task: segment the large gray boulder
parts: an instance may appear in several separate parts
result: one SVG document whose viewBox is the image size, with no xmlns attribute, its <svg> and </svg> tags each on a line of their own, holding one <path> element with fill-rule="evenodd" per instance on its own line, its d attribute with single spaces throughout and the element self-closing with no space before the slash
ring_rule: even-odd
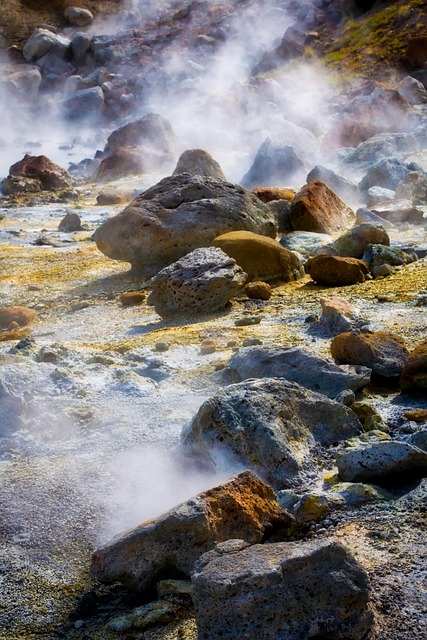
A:
<svg viewBox="0 0 427 640">
<path fill-rule="evenodd" d="M 99 87 L 90 87 L 92 88 L 83 89 L 76 91 L 69 96 L 63 103 L 64 113 L 69 120 L 83 120 L 88 121 L 93 120 L 97 120 L 104 115 L 105 104 L 103 90 Z"/>
<path fill-rule="evenodd" d="M 2 72 L 2 77 L 0 80 L 0 92 L 3 94 L 10 94 L 19 99 L 25 99 L 28 101 L 36 100 L 38 94 L 42 79 L 40 71 L 36 66 L 22 65 L 15 65 L 11 67 L 5 67 Z"/>
<path fill-rule="evenodd" d="M 95 231 L 94 238 L 99 249 L 110 258 L 131 263 L 132 267 L 146 277 L 153 276 L 163 268 L 197 248 L 209 246 L 215 237 L 229 231 L 246 230 L 273 237 L 277 234 L 273 212 L 253 194 L 242 187 L 210 177 L 181 174 L 164 179 L 132 201 L 122 213 L 108 220 Z"/>
<path fill-rule="evenodd" d="M 373 621 L 373 613 L 368 609 L 369 595 L 369 584 L 366 572 L 349 551 L 334 539 L 313 541 L 285 542 L 252 546 L 246 549 L 238 540 L 218 545 L 216 549 L 202 556 L 192 577 L 194 603 L 199 637 L 214 640 L 306 640 L 310 638 L 327 638 L 331 640 L 361 640 L 368 631 Z"/>
<path fill-rule="evenodd" d="M 309 173 L 306 178 L 306 182 L 308 183 L 316 181 L 320 181 L 325 184 L 338 196 L 346 203 L 353 207 L 358 204 L 359 198 L 358 186 L 327 168 L 321 165 L 316 165 Z"/>
<path fill-rule="evenodd" d="M 374 481 L 379 484 L 386 482 L 396 482 L 400 483 L 405 480 L 423 477 L 427 477 L 427 452 L 406 442 L 390 441 L 369 444 L 354 448 L 337 450 L 336 457 L 339 474 L 344 481 L 355 482 L 365 482 Z"/>
<path fill-rule="evenodd" d="M 152 291 L 147 300 L 148 304 L 154 305 L 156 312 L 163 317 L 169 317 L 177 315 L 191 316 L 205 314 L 223 310 L 228 302 L 242 290 L 247 279 L 247 275 L 237 263 L 219 248 L 211 247 L 197 249 L 160 271 L 152 281 Z"/>
<path fill-rule="evenodd" d="M 131 589 L 142 591 L 153 585 L 159 578 L 176 577 L 177 571 L 189 577 L 196 561 L 204 553 L 214 548 L 215 544 L 233 538 L 239 538 L 251 544 L 260 543 L 266 531 L 274 525 L 285 526 L 292 524 L 293 518 L 279 507 L 273 490 L 250 472 L 244 472 L 233 479 L 219 486 L 201 493 L 160 516 L 141 525 L 95 551 L 93 555 L 91 570 L 93 576 L 103 582 L 121 582 Z"/>
<path fill-rule="evenodd" d="M 291 184 L 294 181 L 299 182 L 303 181 L 306 169 L 303 161 L 292 146 L 286 144 L 273 142 L 269 137 L 263 143 L 259 149 L 252 165 L 241 181 L 242 185 L 250 189 L 257 187 L 283 185 Z"/>
<path fill-rule="evenodd" d="M 256 346 L 242 348 L 232 356 L 227 365 L 228 370 L 240 380 L 251 378 L 284 378 L 334 399 L 341 391 L 348 389 L 357 390 L 369 384 L 371 372 L 369 368 L 362 366 L 357 367 L 346 365 L 340 366 L 322 357 L 317 355 L 305 348 L 276 345 L 269 346 Z"/>
<path fill-rule="evenodd" d="M 24 46 L 23 51 L 23 55 L 26 62 L 30 63 L 43 57 L 48 51 L 55 53 L 60 56 L 64 56 L 69 48 L 71 43 L 70 39 L 64 36 L 55 33 L 45 28 L 37 28 L 31 35 Z"/>
<path fill-rule="evenodd" d="M 422 171 L 421 167 L 414 162 L 406 163 L 399 158 L 393 156 L 382 159 L 371 165 L 363 178 L 358 185 L 362 200 L 366 201 L 367 194 L 370 187 L 375 186 L 383 187 L 391 190 L 395 190 L 397 186 L 401 181 L 405 180 L 408 174 L 413 171 Z"/>
<path fill-rule="evenodd" d="M 387 231 L 380 225 L 365 223 L 356 226 L 346 232 L 335 240 L 331 245 L 332 249 L 337 255 L 358 258 L 362 258 L 364 253 L 368 246 L 372 244 L 390 246 L 390 241 Z"/>
<path fill-rule="evenodd" d="M 313 447 L 321 445 L 326 447 L 357 434 L 361 431 L 361 425 L 355 414 L 349 408 L 322 395 L 309 390 L 293 382 L 276 378 L 264 378 L 230 385 L 203 403 L 194 419 L 182 432 L 182 443 L 189 456 L 208 462 L 221 464 L 224 455 L 234 457 L 242 464 L 254 469 L 268 481 L 281 488 L 292 483 L 303 470 L 315 472 L 316 468 L 310 454 Z"/>
</svg>

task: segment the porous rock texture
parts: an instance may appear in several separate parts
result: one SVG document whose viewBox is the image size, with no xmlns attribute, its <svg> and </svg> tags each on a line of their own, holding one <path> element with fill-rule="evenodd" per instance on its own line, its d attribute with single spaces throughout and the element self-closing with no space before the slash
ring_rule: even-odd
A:
<svg viewBox="0 0 427 640">
<path fill-rule="evenodd" d="M 345 332 L 338 335 L 332 340 L 330 348 L 333 358 L 344 364 L 363 365 L 370 368 L 379 375 L 390 378 L 399 376 L 407 361 L 409 353 L 402 338 L 398 335 L 387 332 L 378 331 L 369 333 L 357 333 Z"/>
<path fill-rule="evenodd" d="M 341 391 L 348 389 L 357 390 L 369 384 L 371 371 L 365 367 L 339 366 L 305 348 L 276 345 L 256 346 L 242 348 L 233 355 L 227 365 L 228 370 L 235 376 L 242 380 L 250 378 L 284 378 L 334 399 Z"/>
<path fill-rule="evenodd" d="M 226 179 L 218 162 L 207 152 L 201 149 L 191 149 L 183 152 L 179 158 L 172 175 L 178 175 L 182 173 L 188 173 L 192 175 L 202 175 L 214 177 L 225 181 Z"/>
<path fill-rule="evenodd" d="M 373 481 L 379 484 L 393 482 L 400 483 L 409 479 L 427 477 L 427 452 L 405 442 L 391 441 L 385 441 L 348 449 L 337 450 L 336 457 L 339 474 L 344 481 L 353 482 L 368 482 Z"/>
<path fill-rule="evenodd" d="M 367 264 L 363 261 L 355 258 L 347 257 L 343 257 L 325 254 L 320 254 L 308 259 L 304 266 L 305 269 L 313 280 L 319 284 L 339 286 L 345 286 L 364 282 L 369 271 Z"/>
<path fill-rule="evenodd" d="M 310 457 L 310 449 L 315 446 L 318 455 L 319 445 L 328 446 L 358 434 L 362 427 L 355 414 L 347 407 L 326 397 L 287 380 L 275 378 L 265 378 L 257 380 L 249 380 L 228 386 L 203 403 L 194 419 L 182 432 L 182 442 L 189 456 L 205 461 L 214 462 L 217 454 L 227 453 L 258 472 L 260 476 L 280 488 L 287 486 L 305 469 L 314 470 L 314 462 Z"/>
<path fill-rule="evenodd" d="M 254 195 L 242 187 L 211 177 L 181 174 L 166 178 L 136 198 L 118 215 L 108 220 L 97 229 L 93 237 L 99 249 L 110 258 L 131 263 L 132 267 L 146 277 L 151 277 L 163 268 L 195 249 L 208 246 L 220 234 L 236 230 L 245 230 L 273 237 L 277 234 L 273 212 Z"/>
<path fill-rule="evenodd" d="M 216 543 L 235 538 L 254 544 L 261 542 L 267 530 L 274 525 L 286 527 L 291 525 L 293 518 L 279 507 L 273 490 L 250 472 L 243 472 L 226 483 L 206 491 L 177 506 L 165 514 L 143 524 L 94 552 L 91 567 L 92 575 L 103 582 L 118 581 L 135 590 L 142 591 L 148 588 L 160 577 L 175 577 L 178 572 L 189 577 L 197 559 L 204 553 L 212 549 Z"/>
<path fill-rule="evenodd" d="M 223 310 L 228 302 L 236 295 L 242 291 L 247 279 L 247 275 L 236 262 L 219 248 L 211 247 L 196 249 L 176 262 L 161 270 L 152 281 L 152 291 L 147 300 L 148 304 L 153 305 L 157 313 L 163 317 L 179 315 L 193 316 Z"/>
<path fill-rule="evenodd" d="M 213 241 L 213 246 L 218 247 L 235 260 L 248 275 L 249 281 L 260 280 L 271 282 L 287 282 L 299 279 L 304 275 L 304 270 L 298 255 L 281 246 L 281 244 L 273 239 L 247 231 L 235 231 L 218 236 Z"/>
<path fill-rule="evenodd" d="M 322 181 L 315 181 L 305 185 L 296 195 L 292 203 L 290 212 L 292 225 L 295 230 L 306 231 L 330 234 L 345 230 L 354 224 L 356 217 L 355 213 L 327 186 Z"/>
<path fill-rule="evenodd" d="M 194 601 L 199 640 L 305 640 L 309 638 L 327 638 L 333 640 L 361 640 L 368 631 L 373 621 L 373 613 L 368 609 L 369 595 L 369 582 L 366 572 L 349 551 L 334 539 L 313 541 L 283 542 L 253 546 L 239 550 L 237 544 L 226 543 L 201 557 L 192 576 Z"/>
</svg>

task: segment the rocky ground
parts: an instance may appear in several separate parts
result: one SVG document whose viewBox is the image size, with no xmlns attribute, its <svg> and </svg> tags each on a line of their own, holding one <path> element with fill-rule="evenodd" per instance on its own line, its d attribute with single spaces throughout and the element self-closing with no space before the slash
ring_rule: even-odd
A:
<svg viewBox="0 0 427 640">
<path fill-rule="evenodd" d="M 376 38 L 365 59 L 351 68 L 352 45 L 368 31 L 383 37 L 383 29 L 422 37 L 422 2 L 384 4 L 365 14 L 367 3 L 270 3 L 261 16 L 254 3 L 241 1 L 236 8 L 226 3 L 84 3 L 84 8 L 99 13 L 83 26 L 70 24 L 60 2 L 25 8 L 28 35 L 16 38 L 16 3 L 6 3 L 5 43 L 17 45 L 3 69 L 4 158 L 3 195 L 0 200 L 0 406 L 0 494 L 0 635 L 6 639 L 196 639 L 198 634 L 189 578 L 193 568 L 175 559 L 136 592 L 123 567 L 115 574 L 113 554 L 98 550 L 122 532 L 157 517 L 199 493 L 219 484 L 227 499 L 207 493 L 209 532 L 205 550 L 236 536 L 266 548 L 282 541 L 316 549 L 339 540 L 367 573 L 372 626 L 353 626 L 351 637 L 372 640 L 420 639 L 426 637 L 426 444 L 425 354 L 421 353 L 415 373 L 408 372 L 409 353 L 425 344 L 427 285 L 427 192 L 425 59 L 421 39 L 414 59 L 400 44 L 392 49 L 393 68 L 386 84 L 363 83 L 363 73 L 351 84 L 351 74 L 379 62 Z M 245 366 L 259 379 L 254 388 L 288 393 L 286 383 L 268 383 L 268 375 L 282 375 L 292 347 L 302 391 L 296 392 L 310 418 L 276 416 L 262 390 L 251 410 L 237 404 L 239 420 L 226 421 L 218 403 L 240 383 L 249 395 Z M 388 474 L 382 469 L 353 483 L 338 455 L 381 447 L 400 444 L 398 463 Z M 331 358 L 331 340 L 346 330 L 381 347 L 367 358 L 354 348 L 349 370 Z M 276 489 L 254 489 L 255 498 L 237 498 L 224 482 L 249 467 Z M 347 414 L 346 438 L 331 431 L 309 433 L 332 400 L 311 394 L 320 388 L 333 399 L 332 414 Z M 278 423 L 283 426 L 290 467 L 276 474 L 263 454 L 276 461 L 275 444 L 267 439 Z M 321 61 L 306 67 L 316 50 L 320 56 L 319 34 L 327 53 L 326 62 L 346 69 L 344 90 L 326 75 Z M 271 511 L 260 529 L 253 506 L 266 491 Z M 45 29 L 29 47 L 30 30 L 47 21 L 62 32 Z M 228 435 L 245 415 L 251 437 Z M 172 555 L 184 550 L 195 530 L 184 520 L 184 538 Z M 272 374 L 270 357 L 279 347 L 285 358 Z M 300 632 L 305 638 L 343 637 L 317 630 Z M 241 508 L 257 533 L 238 527 Z M 203 431 L 211 406 L 217 431 Z M 262 422 L 262 438 L 249 420 L 254 411 Z M 199 639 L 204 612 L 195 594 Z M 250 293 L 243 271 L 261 283 Z M 106 566 L 90 571 L 93 551 Z M 255 33 L 257 44 L 249 54 L 244 42 Z M 202 153 L 179 154 L 203 146 L 217 159 Z M 343 396 L 336 391 L 338 375 L 345 379 Z M 162 578 L 183 579 L 183 583 L 161 584 Z M 28 110 L 22 89 L 34 96 Z M 402 461 L 403 448 L 410 451 L 412 462 Z M 215 451 L 214 440 L 230 445 Z M 328 36 L 336 32 L 335 53 Z M 103 584 L 108 573 L 116 582 Z"/>
</svg>

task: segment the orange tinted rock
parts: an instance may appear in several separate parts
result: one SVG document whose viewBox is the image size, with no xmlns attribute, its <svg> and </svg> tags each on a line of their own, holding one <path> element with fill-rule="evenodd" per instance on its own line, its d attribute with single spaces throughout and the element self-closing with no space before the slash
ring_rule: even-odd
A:
<svg viewBox="0 0 427 640">
<path fill-rule="evenodd" d="M 15 306 L 13 307 L 7 307 L 0 309 L 0 329 L 9 329 L 7 328 L 16 329 L 18 325 L 20 327 L 24 327 L 30 324 L 35 319 L 36 315 L 36 310 L 25 307 Z M 13 323 L 17 323 L 11 327 L 9 326 Z"/>
<path fill-rule="evenodd" d="M 267 203 L 272 201 L 283 200 L 290 202 L 292 201 L 296 194 L 295 190 L 288 188 L 262 187 L 251 190 L 262 202 Z"/>
<path fill-rule="evenodd" d="M 332 340 L 330 348 L 332 356 L 342 364 L 364 365 L 370 368 L 376 373 L 382 376 L 389 377 L 396 377 L 400 375 L 408 357 L 408 351 L 405 346 L 403 339 L 398 335 L 386 332 L 359 333 L 359 334 L 347 332 L 338 335 Z"/>
<path fill-rule="evenodd" d="M 290 215 L 293 228 L 296 230 L 330 234 L 346 229 L 354 224 L 356 217 L 354 212 L 326 185 L 318 180 L 305 185 L 296 195 L 291 205 Z"/>
<path fill-rule="evenodd" d="M 404 413 L 404 417 L 405 419 L 417 422 L 422 422 L 427 421 L 427 409 L 423 409 L 420 408 L 416 409 L 410 410 Z"/>
<path fill-rule="evenodd" d="M 265 282 L 261 282 L 255 281 L 257 282 L 252 282 L 247 284 L 245 288 L 245 294 L 251 299 L 255 299 L 266 300 L 270 299 L 272 293 L 271 288 L 269 284 Z"/>
<path fill-rule="evenodd" d="M 403 391 L 419 391 L 427 389 L 427 341 L 426 341 L 413 350 L 410 354 L 401 375 L 400 386 Z"/>
<path fill-rule="evenodd" d="M 369 270 L 366 263 L 361 260 L 354 258 L 334 256 L 325 254 L 321 254 L 311 258 L 305 263 L 304 268 L 314 281 L 320 284 L 328 285 L 343 286 L 364 282 Z"/>
<path fill-rule="evenodd" d="M 146 297 L 146 295 L 144 292 L 136 291 L 132 291 L 130 292 L 125 292 L 120 295 L 120 302 L 125 306 L 136 306 L 142 304 Z"/>
<path fill-rule="evenodd" d="M 17 177 L 21 177 L 39 180 L 43 189 L 48 190 L 65 188 L 71 186 L 73 182 L 72 176 L 64 169 L 43 155 L 39 156 L 33 156 L 26 154 L 23 159 L 10 167 L 9 172 L 10 176 Z"/>
</svg>

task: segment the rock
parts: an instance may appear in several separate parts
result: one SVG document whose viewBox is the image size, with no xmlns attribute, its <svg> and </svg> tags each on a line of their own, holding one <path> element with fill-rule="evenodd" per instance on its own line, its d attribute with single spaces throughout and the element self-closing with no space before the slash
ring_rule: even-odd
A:
<svg viewBox="0 0 427 640">
<path fill-rule="evenodd" d="M 268 137 L 260 147 L 256 155 L 253 163 L 249 170 L 244 176 L 241 181 L 242 185 L 249 189 L 256 187 L 267 187 L 285 183 L 300 182 L 306 171 L 304 163 L 297 154 L 292 146 L 274 142 Z"/>
<path fill-rule="evenodd" d="M 183 445 L 189 456 L 208 463 L 220 462 L 224 455 L 234 457 L 240 463 L 255 469 L 268 481 L 282 489 L 293 482 L 300 482 L 298 475 L 309 468 L 313 473 L 316 467 L 310 452 L 313 447 L 328 446 L 359 433 L 361 425 L 354 413 L 347 407 L 286 379 L 264 378 L 257 380 L 249 380 L 228 386 L 203 403 L 191 424 L 183 429 L 182 436 Z"/>
<path fill-rule="evenodd" d="M 246 281 L 247 276 L 235 261 L 218 248 L 212 247 L 197 249 L 160 271 L 152 280 L 152 291 L 147 300 L 148 304 L 154 306 L 157 313 L 163 317 L 170 317 L 176 315 L 183 315 L 190 316 L 207 314 L 223 310 L 231 298 L 240 293 Z"/>
<path fill-rule="evenodd" d="M 268 187 L 261 187 L 251 190 L 262 202 L 266 203 L 283 200 L 290 203 L 296 195 L 296 190 L 288 188 Z"/>
<path fill-rule="evenodd" d="M 76 63 L 80 64 L 84 62 L 89 51 L 91 46 L 91 36 L 84 32 L 79 32 L 74 34 L 71 44 L 72 56 Z"/>
<path fill-rule="evenodd" d="M 373 186 L 368 189 L 366 201 L 366 206 L 369 208 L 374 208 L 375 204 L 387 201 L 391 201 L 395 199 L 396 192 L 392 190 L 377 186 Z"/>
<path fill-rule="evenodd" d="M 389 429 L 388 425 L 383 420 L 382 416 L 371 405 L 366 402 L 354 402 L 351 406 L 351 408 L 356 414 L 363 426 L 364 432 L 374 431 L 372 430 L 388 433 Z"/>
<path fill-rule="evenodd" d="M 407 174 L 404 180 L 399 183 L 396 188 L 396 198 L 408 200 L 414 205 L 425 205 L 427 202 L 427 174 L 422 171 L 412 171 Z"/>
<path fill-rule="evenodd" d="M 409 410 L 404 413 L 404 417 L 408 420 L 418 422 L 422 422 L 427 421 L 427 409 L 422 409 L 421 408 L 417 409 Z"/>
<path fill-rule="evenodd" d="M 2 69 L 2 77 L 0 81 L 0 88 L 2 92 L 6 92 L 19 100 L 36 101 L 42 80 L 41 72 L 36 66 L 22 65 L 15 65 L 9 70 L 7 67 Z"/>
<path fill-rule="evenodd" d="M 305 185 L 296 195 L 291 205 L 291 220 L 294 230 L 306 231 L 329 234 L 344 230 L 353 224 L 355 220 L 355 213 L 332 191 L 326 185 L 319 181 L 316 181 Z"/>
<path fill-rule="evenodd" d="M 309 183 L 319 181 L 324 184 L 340 198 L 351 206 L 357 205 L 359 198 L 358 186 L 356 185 L 323 166 L 317 164 L 309 173 L 306 178 L 306 182 Z"/>
<path fill-rule="evenodd" d="M 390 241 L 387 231 L 380 225 L 365 223 L 354 227 L 336 239 L 331 245 L 337 255 L 347 257 L 362 258 L 367 247 L 372 244 L 390 246 Z"/>
<path fill-rule="evenodd" d="M 322 314 L 319 323 L 321 328 L 326 332 L 333 335 L 350 330 L 358 326 L 359 322 L 359 309 L 344 298 L 337 296 L 327 298 L 321 298 L 320 301 L 322 309 Z"/>
<path fill-rule="evenodd" d="M 399 376 L 408 358 L 408 351 L 401 337 L 391 333 L 379 331 L 370 333 L 352 333 L 348 332 L 340 334 L 333 339 L 330 346 L 332 357 L 341 363 L 346 364 L 363 365 L 372 369 L 376 374 L 390 378 Z"/>
<path fill-rule="evenodd" d="M 424 392 L 427 387 L 427 342 L 424 342 L 414 349 L 410 354 L 401 374 L 400 385 L 403 392 Z"/>
<path fill-rule="evenodd" d="M 410 104 L 414 105 L 419 104 L 425 104 L 427 101 L 427 92 L 424 86 L 420 81 L 415 78 L 410 76 L 406 76 L 405 78 L 400 81 L 396 87 L 396 89 L 401 96 Z"/>
<path fill-rule="evenodd" d="M 39 193 L 42 189 L 42 185 L 40 181 L 36 179 L 21 177 L 8 176 L 1 182 L 1 186 L 3 195 L 11 195 L 23 193 Z"/>
<path fill-rule="evenodd" d="M 107 182 L 119 179 L 123 177 L 134 175 L 139 175 L 145 173 L 147 166 L 144 156 L 144 149 L 140 147 L 127 147 L 125 148 L 119 148 L 113 151 L 110 155 L 103 159 L 92 178 L 93 182 Z M 152 154 L 149 161 L 152 162 Z"/>
<path fill-rule="evenodd" d="M 343 166 L 350 166 L 353 170 L 365 172 L 374 164 L 386 158 L 396 158 L 402 160 L 410 154 L 419 151 L 420 146 L 415 135 L 401 132 L 402 133 L 384 133 L 375 135 L 362 142 L 344 158 Z"/>
<path fill-rule="evenodd" d="M 290 204 L 287 200 L 281 199 L 279 200 L 271 200 L 267 205 L 270 209 L 274 215 L 275 222 L 279 232 L 282 233 L 286 233 L 293 230 L 290 215 Z"/>
<path fill-rule="evenodd" d="M 419 430 L 412 434 L 407 438 L 407 442 L 411 445 L 426 452 L 427 452 L 427 428 Z M 425 422 L 427 419 L 427 411 L 425 411 L 425 415 L 424 420 Z"/>
<path fill-rule="evenodd" d="M 30 308 L 18 306 L 14 306 L 10 307 L 6 307 L 0 308 L 0 329 L 8 329 L 11 323 L 16 323 L 20 327 L 25 327 L 32 323 L 35 318 L 36 318 L 37 314 L 35 310 Z"/>
<path fill-rule="evenodd" d="M 29 154 L 25 154 L 24 158 L 10 167 L 9 172 L 10 176 L 21 178 L 28 178 L 39 181 L 43 190 L 63 189 L 72 185 L 74 181 L 70 174 L 64 169 L 57 165 L 44 155 L 38 156 L 32 156 Z"/>
<path fill-rule="evenodd" d="M 251 193 L 240 187 L 214 178 L 183 174 L 166 178 L 131 202 L 122 213 L 108 220 L 95 231 L 94 238 L 99 249 L 108 257 L 128 262 L 146 277 L 153 275 L 163 268 L 196 248 L 210 245 L 214 238 L 221 234 L 238 229 L 275 237 L 276 229 L 272 212 Z"/>
<path fill-rule="evenodd" d="M 82 230 L 81 220 L 78 214 L 74 213 L 67 213 L 64 217 L 60 222 L 58 226 L 58 231 L 69 232 L 73 232 L 77 231 Z"/>
<path fill-rule="evenodd" d="M 378 186 L 392 190 L 395 190 L 398 184 L 406 178 L 407 174 L 413 171 L 423 170 L 415 163 L 406 163 L 397 157 L 390 157 L 380 160 L 371 166 L 359 184 L 359 189 L 362 199 L 366 200 L 368 189 L 373 186 Z"/>
<path fill-rule="evenodd" d="M 406 223 L 414 225 L 427 224 L 427 219 L 425 219 L 423 209 L 412 205 L 412 201 L 403 199 L 403 200 L 383 201 L 375 204 L 372 208 L 373 212 L 388 221 L 394 224 L 402 224 Z"/>
<path fill-rule="evenodd" d="M 120 148 L 126 147 L 143 146 L 148 150 L 152 150 L 165 161 L 170 161 L 174 160 L 178 146 L 178 142 L 169 121 L 157 114 L 148 114 L 142 118 L 125 125 L 114 131 L 110 135 L 107 140 L 107 151 L 111 153 Z"/>
<path fill-rule="evenodd" d="M 23 55 L 26 62 L 30 63 L 43 57 L 48 52 L 53 52 L 60 56 L 64 57 L 72 42 L 67 38 L 44 28 L 37 28 L 32 34 L 25 44 L 23 50 Z"/>
<path fill-rule="evenodd" d="M 276 524 L 291 524 L 292 518 L 280 509 L 273 490 L 250 472 L 244 472 L 226 483 L 202 493 L 162 515 L 139 526 L 95 551 L 92 558 L 91 572 L 94 577 L 103 582 L 119 581 L 132 590 L 144 591 L 160 579 L 180 573 L 189 576 L 197 559 L 205 552 L 213 548 L 215 544 L 232 538 L 239 538 L 253 544 L 261 541 L 266 531 Z"/>
<path fill-rule="evenodd" d="M 108 627 L 114 631 L 122 632 L 134 629 L 143 629 L 155 625 L 164 625 L 171 621 L 176 613 L 173 606 L 169 601 L 161 601 L 152 602 L 138 607 L 124 614 L 115 617 L 108 622 Z"/>
<path fill-rule="evenodd" d="M 217 348 L 217 344 L 216 344 L 215 340 L 211 339 L 208 338 L 203 340 L 200 346 L 200 353 L 203 355 L 208 355 L 213 353 L 216 352 Z"/>
<path fill-rule="evenodd" d="M 383 245 L 372 244 L 368 246 L 363 256 L 363 260 L 368 266 L 370 271 L 375 275 L 375 270 L 384 265 L 399 266 L 410 263 L 417 259 L 416 254 L 409 254 L 397 248 Z"/>
<path fill-rule="evenodd" d="M 407 443 L 394 441 L 385 441 L 343 450 L 337 450 L 336 457 L 339 474 L 344 481 L 355 482 L 364 482 L 373 480 L 380 484 L 393 482 L 401 483 L 405 480 L 424 477 L 427 475 L 427 453 Z"/>
<path fill-rule="evenodd" d="M 93 21 L 93 14 L 87 9 L 82 8 L 78 7 L 67 7 L 64 12 L 64 16 L 67 21 L 73 26 L 77 26 L 81 27 L 90 25 Z"/>
<path fill-rule="evenodd" d="M 249 281 L 260 280 L 268 282 L 287 282 L 299 279 L 304 275 L 304 271 L 299 256 L 284 248 L 276 240 L 248 231 L 233 231 L 216 237 L 212 242 L 213 246 L 218 247 L 237 262 L 242 269 L 247 273 Z"/>
<path fill-rule="evenodd" d="M 179 158 L 175 169 L 172 175 L 178 175 L 182 173 L 187 173 L 193 175 L 202 175 L 214 177 L 225 181 L 226 179 L 218 162 L 206 151 L 199 149 L 191 149 L 183 152 Z"/>
<path fill-rule="evenodd" d="M 111 206 L 119 204 L 123 204 L 127 202 L 131 199 L 126 193 L 119 191 L 103 191 L 98 194 L 96 201 L 98 205 L 103 206 Z"/>
<path fill-rule="evenodd" d="M 306 388 L 323 394 L 334 399 L 340 392 L 346 389 L 359 389 L 367 385 L 370 380 L 370 370 L 364 367 L 359 368 L 338 366 L 324 358 L 311 352 L 306 348 L 272 345 L 264 347 L 252 347 L 241 349 L 232 356 L 227 365 L 228 369 L 233 375 L 234 379 L 241 380 L 252 378 L 282 378 L 299 384 Z"/>
<path fill-rule="evenodd" d="M 259 316 L 246 316 L 248 317 L 243 317 L 236 320 L 235 319 L 234 325 L 238 327 L 247 326 L 251 326 L 260 324 L 262 318 Z"/>
<path fill-rule="evenodd" d="M 346 389 L 341 392 L 335 397 L 335 401 L 339 402 L 349 407 L 355 402 L 355 392 L 350 389 Z"/>
<path fill-rule="evenodd" d="M 365 208 L 359 208 L 356 213 L 356 224 L 364 224 L 366 223 L 383 226 L 386 229 L 395 229 L 395 225 L 376 214 Z"/>
<path fill-rule="evenodd" d="M 130 291 L 120 294 L 120 302 L 125 306 L 136 306 L 141 305 L 144 301 L 146 297 L 145 293 L 140 291 Z"/>
<path fill-rule="evenodd" d="M 308 259 L 304 266 L 306 271 L 315 282 L 325 285 L 344 286 L 364 282 L 368 273 L 368 268 L 365 262 L 355 258 L 334 256 L 325 254 L 321 254 Z"/>
<path fill-rule="evenodd" d="M 300 640 L 310 638 L 328 638 L 352 640 L 362 640 L 373 623 L 373 613 L 368 609 L 369 595 L 369 585 L 367 573 L 347 549 L 334 539 L 312 541 L 283 542 L 252 546 L 246 549 L 230 548 L 231 544 L 222 545 L 201 557 L 192 576 L 194 605 L 199 638 L 208 638 L 212 640 L 240 640 L 244 638 Z"/>
<path fill-rule="evenodd" d="M 427 36 L 420 36 L 416 37 L 410 37 L 407 44 L 407 48 L 405 54 L 405 61 L 414 67 L 424 67 L 427 62 Z"/>
<path fill-rule="evenodd" d="M 100 87 L 92 87 L 76 91 L 63 101 L 63 107 L 65 115 L 69 120 L 80 120 L 95 121 L 104 116 L 105 103 L 104 100 L 104 95 Z"/>
<path fill-rule="evenodd" d="M 364 483 L 340 482 L 331 487 L 331 493 L 342 499 L 347 508 L 353 508 L 367 503 L 394 499 L 394 495 L 382 488 L 375 485 Z"/>
<path fill-rule="evenodd" d="M 313 255 L 316 250 L 320 250 L 327 245 L 332 242 L 332 237 L 327 234 L 304 231 L 294 231 L 283 236 L 280 240 L 280 244 L 287 249 L 291 251 L 295 251 L 304 255 Z"/>
<path fill-rule="evenodd" d="M 270 285 L 265 282 L 255 281 L 248 283 L 245 287 L 245 293 L 249 299 L 267 300 L 271 298 L 272 292 Z"/>
</svg>

